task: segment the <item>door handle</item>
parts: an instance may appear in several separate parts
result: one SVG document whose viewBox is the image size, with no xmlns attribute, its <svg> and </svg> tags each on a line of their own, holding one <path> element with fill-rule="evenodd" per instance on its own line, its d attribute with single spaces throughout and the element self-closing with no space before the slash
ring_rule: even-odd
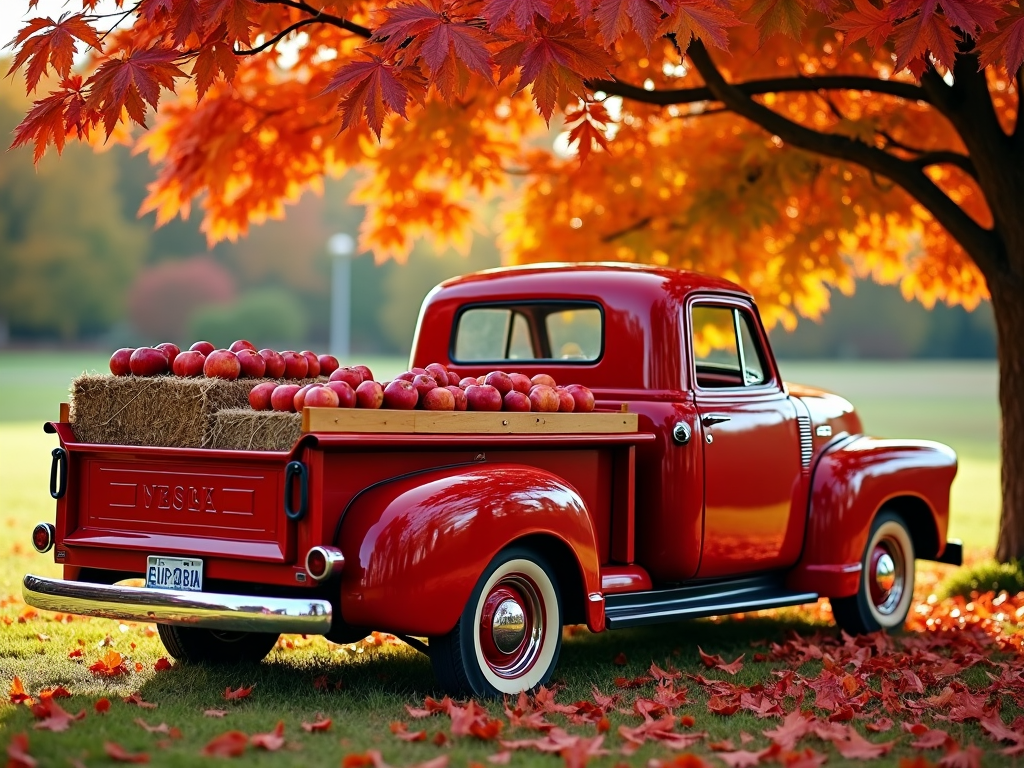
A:
<svg viewBox="0 0 1024 768">
<path fill-rule="evenodd" d="M 722 423 L 730 421 L 732 417 L 720 414 L 708 414 L 701 418 L 702 425 L 705 427 L 710 427 Z"/>
</svg>

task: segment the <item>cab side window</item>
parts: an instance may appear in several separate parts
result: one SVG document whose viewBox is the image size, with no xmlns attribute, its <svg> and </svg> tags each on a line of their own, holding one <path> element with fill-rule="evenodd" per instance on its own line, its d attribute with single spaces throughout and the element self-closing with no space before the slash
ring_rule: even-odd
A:
<svg viewBox="0 0 1024 768">
<path fill-rule="evenodd" d="M 767 382 L 767 369 L 764 356 L 750 315 L 736 307 L 697 304 L 693 306 L 691 313 L 691 342 L 697 386 L 704 389 L 738 388 L 763 384 Z"/>
</svg>

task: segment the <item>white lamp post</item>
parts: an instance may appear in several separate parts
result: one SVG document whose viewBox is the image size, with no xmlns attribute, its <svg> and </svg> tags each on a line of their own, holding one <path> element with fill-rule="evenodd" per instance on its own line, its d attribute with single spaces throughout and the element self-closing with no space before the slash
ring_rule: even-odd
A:
<svg viewBox="0 0 1024 768">
<path fill-rule="evenodd" d="M 355 244 L 353 238 L 348 233 L 337 233 L 329 238 L 327 248 L 332 257 L 332 278 L 330 332 L 329 345 L 330 353 L 344 363 L 348 358 L 350 353 L 350 311 L 351 289 L 351 258 Z"/>
</svg>

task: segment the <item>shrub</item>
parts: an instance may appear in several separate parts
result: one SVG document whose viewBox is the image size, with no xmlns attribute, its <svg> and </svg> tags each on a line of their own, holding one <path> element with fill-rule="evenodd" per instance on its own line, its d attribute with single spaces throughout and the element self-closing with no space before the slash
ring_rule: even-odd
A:
<svg viewBox="0 0 1024 768">
<path fill-rule="evenodd" d="M 208 340 L 219 348 L 225 348 L 238 339 L 247 339 L 259 348 L 300 345 L 305 338 L 308 326 L 306 311 L 299 299 L 287 291 L 276 288 L 253 290 L 231 305 L 206 308 L 196 313 L 190 324 L 191 338 Z"/>
<path fill-rule="evenodd" d="M 129 294 L 129 315 L 134 326 L 153 342 L 164 341 L 187 342 L 186 336 L 192 316 L 201 309 L 215 305 L 228 304 L 235 300 L 235 283 L 230 271 L 208 256 L 198 256 L 182 260 L 166 261 L 141 271 Z"/>
<path fill-rule="evenodd" d="M 939 590 L 941 597 L 963 596 L 970 597 L 972 592 L 982 593 L 990 591 L 998 592 L 1005 591 L 1012 595 L 1024 591 L 1024 561 L 1020 560 L 1002 563 L 992 560 L 979 563 L 969 568 L 960 569 L 945 580 Z"/>
</svg>

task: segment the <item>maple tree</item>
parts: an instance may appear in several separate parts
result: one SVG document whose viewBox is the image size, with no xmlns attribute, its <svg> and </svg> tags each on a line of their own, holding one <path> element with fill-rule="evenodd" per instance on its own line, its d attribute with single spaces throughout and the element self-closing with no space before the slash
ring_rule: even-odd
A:
<svg viewBox="0 0 1024 768">
<path fill-rule="evenodd" d="M 905 297 L 973 306 L 990 297 L 999 338 L 1004 508 L 997 553 L 1002 559 L 1024 556 L 1024 401 L 1018 384 L 1024 374 L 1024 120 L 1018 117 L 1024 55 L 1024 7 L 1016 0 L 344 0 L 112 0 L 121 13 L 101 15 L 96 0 L 83 0 L 81 12 L 30 20 L 14 41 L 14 70 L 23 70 L 29 92 L 53 72 L 60 85 L 37 100 L 16 132 L 14 144 L 61 150 L 68 138 L 134 141 L 160 169 L 145 206 L 162 223 L 199 205 L 210 242 L 242 234 L 250 224 L 277 216 L 306 189 L 355 167 L 363 174 L 353 198 L 368 207 L 360 240 L 380 258 L 404 258 L 417 237 L 465 245 L 478 207 L 498 197 L 512 200 L 500 235 L 510 261 L 623 259 L 698 269 L 732 278 L 752 291 L 769 326 L 825 312 L 831 287 L 849 292 L 857 276 L 899 283 Z M 76 44 L 93 52 L 87 72 L 72 71 Z M 142 126 L 160 109 L 152 128 L 133 139 L 130 126 Z M 563 131 L 553 145 L 549 122 L 558 113 Z"/>
</svg>

